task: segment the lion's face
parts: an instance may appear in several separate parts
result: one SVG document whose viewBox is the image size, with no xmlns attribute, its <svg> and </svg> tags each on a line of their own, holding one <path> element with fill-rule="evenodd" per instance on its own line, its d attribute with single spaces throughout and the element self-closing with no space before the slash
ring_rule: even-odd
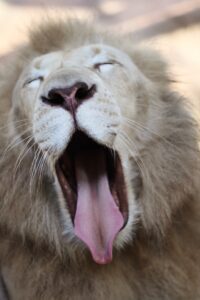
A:
<svg viewBox="0 0 200 300">
<path fill-rule="evenodd" d="M 195 189 L 199 190 L 198 139 L 195 123 L 182 98 L 172 91 L 165 63 L 158 53 L 149 49 L 138 47 L 134 48 L 130 40 L 105 35 L 84 25 L 80 29 L 80 24 L 56 23 L 48 23 L 33 31 L 28 44 L 18 52 L 10 63 L 10 68 L 0 70 L 1 95 L 3 107 L 2 112 L 9 110 L 9 102 L 12 93 L 12 105 L 7 122 L 9 130 L 1 138 L 0 152 L 7 154 L 0 160 L 0 195 L 1 199 L 0 223 L 11 231 L 36 243 L 39 248 L 48 245 L 59 254 L 67 253 L 73 258 L 74 251 L 80 254 L 85 244 L 90 251 L 94 260 L 101 264 L 110 262 L 112 258 L 112 249 L 124 247 L 136 237 L 137 241 L 142 240 L 146 235 L 151 239 L 156 238 L 158 243 L 173 223 L 173 219 L 176 213 L 193 194 Z"/>
<path fill-rule="evenodd" d="M 72 50 L 49 53 L 35 58 L 23 71 L 17 83 L 13 93 L 13 118 L 27 118 L 30 130 L 30 134 L 41 152 L 49 167 L 49 172 L 53 173 L 64 224 L 64 234 L 69 231 L 87 244 L 95 261 L 101 263 L 105 263 L 111 260 L 113 243 L 119 247 L 131 237 L 138 212 L 138 208 L 135 202 L 134 192 L 130 187 L 132 176 L 130 172 L 130 156 L 136 150 L 129 143 L 128 130 L 126 121 L 130 115 L 133 120 L 138 112 L 136 97 L 136 91 L 134 97 L 134 89 L 142 79 L 142 75 L 127 54 L 115 48 L 105 45 L 93 44 Z"/>
</svg>

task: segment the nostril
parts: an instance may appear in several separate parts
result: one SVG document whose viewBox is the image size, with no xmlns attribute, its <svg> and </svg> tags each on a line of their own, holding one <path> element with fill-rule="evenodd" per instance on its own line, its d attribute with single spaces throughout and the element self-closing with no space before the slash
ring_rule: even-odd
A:
<svg viewBox="0 0 200 300">
<path fill-rule="evenodd" d="M 75 99 L 79 101 L 81 101 L 91 98 L 95 94 L 96 90 L 96 85 L 92 85 L 90 89 L 87 84 L 84 83 L 83 82 L 77 90 L 75 95 Z"/>
<path fill-rule="evenodd" d="M 42 96 L 42 100 L 43 102 L 52 106 L 63 106 L 65 102 L 65 101 L 64 97 L 60 94 L 53 90 L 48 93 L 48 97 L 46 97 Z"/>
<path fill-rule="evenodd" d="M 81 83 L 75 94 L 75 99 L 80 100 L 84 100 L 88 93 L 88 88 L 87 84 L 83 83 Z"/>
</svg>

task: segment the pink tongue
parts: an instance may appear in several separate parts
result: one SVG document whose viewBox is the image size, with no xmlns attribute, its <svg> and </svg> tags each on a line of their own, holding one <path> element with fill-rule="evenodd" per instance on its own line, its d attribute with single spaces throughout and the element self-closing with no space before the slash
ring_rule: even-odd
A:
<svg viewBox="0 0 200 300">
<path fill-rule="evenodd" d="M 77 183 L 78 194 L 77 201 L 77 207 L 74 222 L 75 234 L 87 245 L 91 252 L 93 258 L 96 263 L 103 264 L 109 263 L 112 259 L 112 251 L 114 239 L 124 224 L 124 219 L 116 204 L 110 191 L 106 169 L 105 154 L 102 149 L 94 149 L 90 152 L 88 150 L 76 156 L 75 164 Z"/>
</svg>

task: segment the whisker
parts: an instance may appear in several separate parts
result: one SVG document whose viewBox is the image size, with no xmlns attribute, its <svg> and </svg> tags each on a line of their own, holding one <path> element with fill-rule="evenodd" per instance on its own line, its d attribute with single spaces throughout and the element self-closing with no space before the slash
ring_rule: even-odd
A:
<svg viewBox="0 0 200 300">
<path fill-rule="evenodd" d="M 144 131 L 144 132 L 148 132 L 153 135 L 157 137 L 163 141 L 165 143 L 169 145 L 175 149 L 175 150 L 179 152 L 180 151 L 178 147 L 171 142 L 166 138 L 160 135 L 156 132 L 151 129 L 150 129 L 147 127 L 138 122 L 135 121 L 127 118 L 123 118 L 125 121 L 125 125 L 129 127 L 134 129 L 138 129 Z"/>
<path fill-rule="evenodd" d="M 27 136 L 27 137 L 23 139 L 19 136 L 16 137 L 12 140 L 11 141 L 4 150 L 2 154 L 1 160 L 0 161 L 3 161 L 7 155 L 8 155 L 10 151 L 21 144 L 22 144 L 31 136 Z M 24 133 L 28 132 L 29 129 L 28 129 L 24 131 Z"/>
<path fill-rule="evenodd" d="M 40 148 L 37 148 L 36 152 L 34 156 L 33 160 L 31 164 L 30 171 L 30 178 L 29 191 L 31 196 L 32 192 L 32 187 L 34 184 L 33 185 L 35 178 L 35 177 L 37 173 L 37 162 L 39 161 L 40 157 L 41 153 L 42 155 L 42 150 L 41 152 Z"/>
<path fill-rule="evenodd" d="M 139 169 L 142 174 L 143 177 L 146 178 L 146 179 L 148 183 L 150 182 L 150 178 L 149 173 L 146 168 L 144 163 L 141 157 L 138 157 L 138 151 L 136 147 L 130 139 L 124 132 L 120 132 L 119 136 L 121 140 L 124 144 L 128 151 L 132 156 Z M 133 151 L 131 148 L 134 148 L 135 150 L 135 154 Z"/>
<path fill-rule="evenodd" d="M 29 148 L 28 146 L 32 141 L 33 143 L 33 139 L 32 136 L 27 137 L 28 141 L 26 141 L 26 142 L 23 149 L 22 150 L 19 155 L 16 161 L 14 169 L 14 177 L 15 175 L 16 177 L 17 171 L 19 168 L 23 160 L 29 151 L 33 148 L 34 144 L 34 142 Z"/>
<path fill-rule="evenodd" d="M 16 138 L 15 136 L 7 146 L 3 153 L 4 156 L 7 152 L 9 152 L 10 151 L 18 145 L 27 139 L 27 137 L 23 139 L 22 138 L 21 136 L 17 136 Z M 21 134 L 22 134 L 22 135 L 30 131 L 30 128 L 25 129 Z"/>
<path fill-rule="evenodd" d="M 26 119 L 28 118 L 24 119 L 16 120 L 17 121 L 9 120 L 11 121 L 6 120 L 6 124 L 4 124 L 1 128 L 0 126 L 0 130 L 5 130 L 3 129 L 9 128 L 10 125 L 14 125 L 15 128 L 19 128 L 23 126 L 28 125 L 28 119 Z"/>
<path fill-rule="evenodd" d="M 38 180 L 39 184 L 41 183 L 42 179 L 43 172 L 45 168 L 45 165 L 48 155 L 49 152 L 51 147 L 49 147 L 49 148 L 44 154 L 43 151 L 39 161 L 38 162 L 38 166 L 36 174 L 37 172 L 38 174 Z"/>
<path fill-rule="evenodd" d="M 49 146 L 49 147 L 45 152 L 44 154 L 40 149 L 41 153 L 41 155 L 39 159 L 37 160 L 36 164 L 37 164 L 35 172 L 35 177 L 36 175 L 37 174 L 38 174 L 36 188 L 36 196 L 39 191 L 42 183 L 42 175 L 45 173 L 43 173 L 45 169 L 47 160 L 49 156 L 49 154 L 52 148 L 52 146 Z"/>
<path fill-rule="evenodd" d="M 137 102 L 134 106 L 139 107 L 147 107 L 148 109 L 148 104 L 146 103 Z M 152 102 L 151 105 L 155 108 L 159 109 L 163 108 L 163 105 L 161 104 L 157 104 L 159 103 Z M 124 103 L 123 102 L 123 107 L 127 107 L 129 109 L 132 107 L 130 106 L 134 104 L 132 103 L 128 103 L 130 104 Z"/>
</svg>

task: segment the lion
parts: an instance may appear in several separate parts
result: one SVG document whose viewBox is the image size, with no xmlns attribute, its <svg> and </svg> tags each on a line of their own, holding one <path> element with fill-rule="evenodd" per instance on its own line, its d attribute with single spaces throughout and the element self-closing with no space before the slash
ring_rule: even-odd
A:
<svg viewBox="0 0 200 300">
<path fill-rule="evenodd" d="M 134 43 L 130 38 L 114 35 L 92 25 L 73 20 L 67 21 L 48 20 L 30 30 L 28 42 L 15 50 L 11 57 L 1 63 L 0 74 L 1 127 L 0 136 L 0 247 L 1 299 L 27 300 L 89 300 L 121 299 L 132 300 L 177 300 L 200 299 L 200 235 L 199 126 L 188 101 L 174 91 L 168 65 L 157 51 Z"/>
</svg>

